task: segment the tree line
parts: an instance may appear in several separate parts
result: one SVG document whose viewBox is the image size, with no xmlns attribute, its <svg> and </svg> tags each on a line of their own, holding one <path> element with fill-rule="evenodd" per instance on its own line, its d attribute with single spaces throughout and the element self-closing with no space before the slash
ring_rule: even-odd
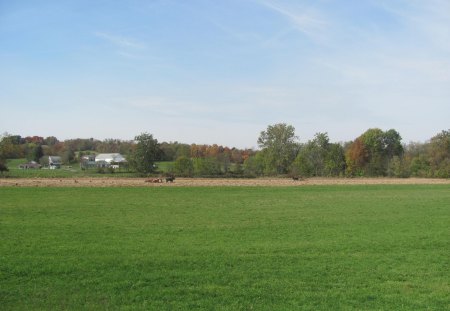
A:
<svg viewBox="0 0 450 311">
<path fill-rule="evenodd" d="M 427 177 L 450 178 L 450 130 L 444 130 L 425 142 L 404 144 L 399 133 L 393 129 L 385 131 L 378 128 L 370 128 L 350 142 L 331 143 L 327 133 L 318 133 L 309 141 L 302 143 L 296 135 L 294 126 L 283 123 L 278 123 L 267 127 L 259 136 L 257 142 L 260 150 L 231 148 L 215 144 L 211 145 L 186 144 L 177 142 L 160 142 L 149 133 L 143 133 L 130 140 L 108 139 L 101 141 L 93 138 L 85 139 L 80 138 L 60 141 L 54 136 L 44 138 L 39 136 L 25 137 L 18 135 L 3 134 L 0 139 L 0 172 L 7 170 L 6 159 L 19 158 L 26 158 L 30 161 L 39 162 L 44 165 L 49 155 L 60 155 L 64 163 L 69 164 L 78 162 L 83 155 L 102 153 L 121 153 L 128 159 L 130 169 L 141 175 L 158 174 L 158 169 L 154 164 L 159 161 L 171 162 L 167 169 L 168 173 L 184 177 L 199 176 L 257 177 L 262 176 L 323 177 L 354 177 L 359 176 L 374 177 L 379 176 L 402 177 Z"/>
<path fill-rule="evenodd" d="M 352 141 L 341 143 L 331 143 L 327 133 L 317 133 L 314 138 L 305 143 L 299 143 L 293 126 L 282 123 L 268 126 L 267 130 L 261 132 L 258 142 L 261 150 L 244 164 L 244 169 L 258 175 L 290 174 L 294 176 L 315 177 L 333 177 L 337 176 L 346 177 L 364 176 L 369 177 L 385 176 L 396 177 L 427 177 L 450 178 L 450 130 L 444 130 L 423 143 L 415 143 L 403 144 L 401 136 L 395 129 L 384 131 L 378 128 L 370 128 Z"/>
</svg>

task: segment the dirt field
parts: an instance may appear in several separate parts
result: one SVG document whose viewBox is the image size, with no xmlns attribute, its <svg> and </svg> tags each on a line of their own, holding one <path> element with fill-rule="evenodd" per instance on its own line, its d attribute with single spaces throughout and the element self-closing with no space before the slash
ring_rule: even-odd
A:
<svg viewBox="0 0 450 311">
<path fill-rule="evenodd" d="M 168 183 L 164 182 L 160 183 L 146 182 L 145 178 L 81 178 L 77 179 L 67 178 L 60 179 L 42 178 L 18 179 L 4 178 L 0 180 L 0 187 L 8 186 L 19 187 L 140 187 L 172 187 L 195 186 L 293 186 L 316 185 L 359 185 L 364 184 L 368 185 L 375 184 L 450 184 L 450 179 L 435 179 L 413 178 L 402 179 L 390 178 L 311 178 L 297 181 L 287 178 L 267 178 L 245 179 L 222 179 L 186 178 L 178 178 L 172 183 Z"/>
</svg>

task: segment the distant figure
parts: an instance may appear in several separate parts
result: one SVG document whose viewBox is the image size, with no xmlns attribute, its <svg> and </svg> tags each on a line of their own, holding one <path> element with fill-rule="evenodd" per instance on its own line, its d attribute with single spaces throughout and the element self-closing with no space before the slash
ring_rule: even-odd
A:
<svg viewBox="0 0 450 311">
<path fill-rule="evenodd" d="M 145 182 L 154 183 L 162 183 L 162 179 L 158 178 L 149 178 L 151 179 L 146 179 Z"/>
<path fill-rule="evenodd" d="M 295 181 L 298 181 L 300 178 L 297 176 L 295 176 L 291 178 Z"/>
<path fill-rule="evenodd" d="M 171 177 L 166 177 L 165 179 L 167 184 L 168 181 L 169 182 L 171 183 L 174 182 L 175 178 L 174 176 L 169 176 Z"/>
</svg>

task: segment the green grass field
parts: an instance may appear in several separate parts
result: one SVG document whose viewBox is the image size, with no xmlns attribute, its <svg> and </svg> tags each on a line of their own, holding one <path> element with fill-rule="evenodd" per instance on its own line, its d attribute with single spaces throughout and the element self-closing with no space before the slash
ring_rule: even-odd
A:
<svg viewBox="0 0 450 311">
<path fill-rule="evenodd" d="M 0 188 L 0 304 L 2 310 L 77 310 L 81 309 L 164 310 L 450 310 L 450 193 L 448 185 L 392 186 L 319 186 L 279 188 L 198 187 L 182 188 Z"/>
</svg>

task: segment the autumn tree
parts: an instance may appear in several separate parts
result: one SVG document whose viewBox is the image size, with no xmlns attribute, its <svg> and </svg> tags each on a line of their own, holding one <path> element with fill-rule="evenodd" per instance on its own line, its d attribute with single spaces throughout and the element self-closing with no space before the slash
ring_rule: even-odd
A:
<svg viewBox="0 0 450 311">
<path fill-rule="evenodd" d="M 369 156 L 368 150 L 366 148 L 361 138 L 357 138 L 349 147 L 346 153 L 346 167 L 347 174 L 353 176 L 355 175 L 360 176 L 364 175 L 364 168 L 368 162 Z"/>
<path fill-rule="evenodd" d="M 388 174 L 389 163 L 395 155 L 398 157 L 402 155 L 403 149 L 401 142 L 401 137 L 399 133 L 393 129 L 389 130 L 385 132 L 377 128 L 373 128 L 366 131 L 351 144 L 346 154 L 347 170 L 352 175 L 382 176 Z"/>
</svg>

